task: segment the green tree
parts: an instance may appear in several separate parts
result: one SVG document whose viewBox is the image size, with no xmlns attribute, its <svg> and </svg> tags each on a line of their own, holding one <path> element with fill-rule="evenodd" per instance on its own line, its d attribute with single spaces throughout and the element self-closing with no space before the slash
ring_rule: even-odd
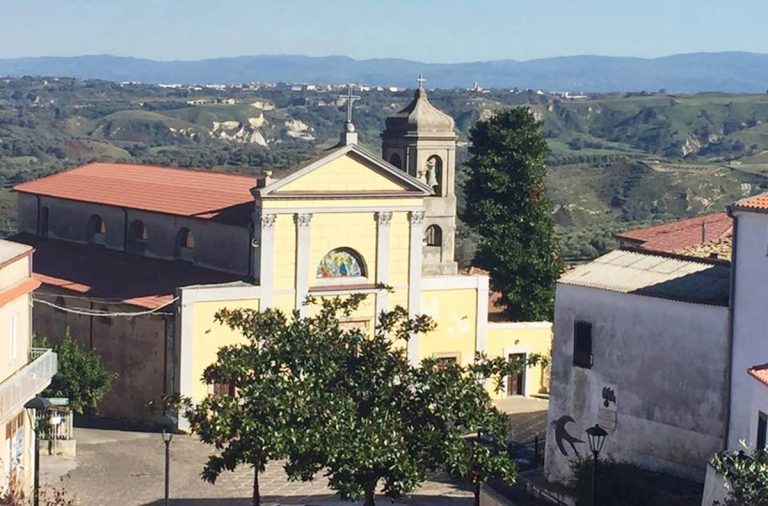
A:
<svg viewBox="0 0 768 506">
<path fill-rule="evenodd" d="M 546 172 L 545 161 L 549 151 L 540 125 L 528 108 L 520 107 L 501 111 L 488 120 L 477 122 L 470 132 L 470 159 L 467 163 L 468 176 L 465 188 L 468 203 L 463 218 L 481 237 L 475 263 L 491 272 L 491 287 L 501 293 L 501 300 L 509 317 L 527 320 L 544 320 L 552 318 L 555 282 L 562 269 L 558 243 L 551 218 L 551 204 L 545 196 L 544 183 Z"/>
<path fill-rule="evenodd" d="M 217 362 L 204 369 L 202 381 L 219 389 L 194 406 L 188 399 L 184 400 L 185 412 L 192 432 L 197 434 L 201 441 L 213 445 L 217 452 L 208 458 L 201 475 L 204 480 L 214 484 L 223 470 L 231 471 L 241 465 L 250 465 L 253 469 L 252 505 L 261 505 L 259 477 L 268 462 L 284 456 L 284 431 L 287 424 L 286 415 L 298 393 L 292 390 L 292 378 L 286 374 L 280 351 L 281 342 L 295 335 L 300 329 L 292 325 L 283 313 L 269 309 L 262 312 L 248 311 L 230 311 L 223 309 L 215 315 L 216 321 L 238 330 L 247 338 L 246 343 L 221 347 L 217 355 Z"/>
<path fill-rule="evenodd" d="M 711 463 L 715 470 L 722 474 L 729 488 L 729 493 L 724 506 L 768 506 L 768 447 L 749 451 L 725 452 L 717 455 L 713 458 Z"/>
<path fill-rule="evenodd" d="M 74 412 L 80 414 L 95 409 L 103 398 L 109 391 L 114 380 L 118 376 L 105 366 L 98 355 L 81 347 L 72 337 L 68 327 L 61 341 L 52 347 L 57 354 L 58 362 L 58 369 L 49 386 L 42 395 L 46 397 L 65 397 L 69 399 L 70 406 Z M 42 338 L 36 345 L 43 347 L 48 347 L 47 338 Z"/>
<path fill-rule="evenodd" d="M 368 331 L 348 326 L 343 322 L 358 310 L 365 296 L 357 295 L 321 300 L 309 318 L 294 312 L 290 319 L 277 310 L 221 310 L 216 319 L 245 335 L 247 343 L 223 348 L 216 363 L 207 369 L 203 378 L 208 382 L 225 381 L 236 386 L 233 397 L 212 395 L 188 411 L 193 430 L 205 441 L 214 444 L 220 453 L 211 457 L 204 473 L 206 480 L 243 462 L 262 470 L 270 459 L 286 458 L 286 471 L 292 479 L 310 480 L 321 471 L 344 500 L 363 497 L 365 506 L 374 506 L 375 492 L 380 486 L 386 496 L 395 498 L 415 489 L 430 471 L 445 470 L 479 483 L 494 475 L 514 480 L 514 463 L 504 454 L 465 436 L 480 431 L 492 439 L 503 441 L 508 431 L 507 418 L 493 407 L 484 382 L 493 381 L 500 388 L 503 376 L 537 360 L 509 362 L 502 359 L 488 360 L 480 356 L 474 365 L 440 364 L 434 359 L 425 360 L 417 367 L 410 364 L 403 346 L 413 335 L 430 331 L 435 325 L 425 316 L 409 317 L 407 310 L 400 307 L 380 315 L 374 330 Z M 258 488 L 254 488 L 254 504 L 258 504 Z"/>
</svg>

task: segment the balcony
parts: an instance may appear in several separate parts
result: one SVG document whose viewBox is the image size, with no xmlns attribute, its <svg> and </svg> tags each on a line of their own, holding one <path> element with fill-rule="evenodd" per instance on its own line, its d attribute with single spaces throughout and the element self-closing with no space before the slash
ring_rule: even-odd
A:
<svg viewBox="0 0 768 506">
<path fill-rule="evenodd" d="M 57 355 L 51 349 L 31 348 L 29 352 L 29 362 L 6 380 L 0 384 L 0 420 L 15 413 L 30 399 L 46 388 L 57 371 Z"/>
</svg>

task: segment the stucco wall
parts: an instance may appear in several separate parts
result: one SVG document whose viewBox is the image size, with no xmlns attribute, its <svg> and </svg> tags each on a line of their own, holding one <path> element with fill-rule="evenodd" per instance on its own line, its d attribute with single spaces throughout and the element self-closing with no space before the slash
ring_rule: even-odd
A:
<svg viewBox="0 0 768 506">
<path fill-rule="evenodd" d="M 545 469 L 548 479 L 561 482 L 570 474 L 569 459 L 573 457 L 573 450 L 566 444 L 568 457 L 562 455 L 556 443 L 554 422 L 567 415 L 576 421 L 565 425 L 567 433 L 586 442 L 585 430 L 599 421 L 604 426 L 615 415 L 615 429 L 609 431 L 602 456 L 634 463 L 643 467 L 703 481 L 707 461 L 721 446 L 725 431 L 728 342 L 728 308 L 693 304 L 587 288 L 558 284 L 556 292 L 551 395 L 549 409 Z M 578 319 L 592 323 L 594 365 L 590 370 L 573 366 L 573 326 Z M 614 391 L 617 401 L 604 408 L 603 390 L 606 386 Z M 583 455 L 588 447 L 583 443 L 574 443 Z"/>
<path fill-rule="evenodd" d="M 421 298 L 421 312 L 431 317 L 436 325 L 435 330 L 425 335 L 419 337 L 419 354 L 421 359 L 430 357 L 457 356 L 463 365 L 467 365 L 473 362 L 476 348 L 477 312 L 477 289 L 460 289 L 423 291 Z"/>
<path fill-rule="evenodd" d="M 511 322 L 509 323 L 489 323 L 486 351 L 489 357 L 506 356 L 517 353 L 524 353 L 530 356 L 539 355 L 549 360 L 552 343 L 552 324 L 548 322 Z M 530 396 L 548 393 L 550 380 L 550 366 L 542 362 L 538 365 L 527 368 L 524 374 L 524 396 Z M 505 380 L 502 390 L 497 392 L 493 389 L 492 394 L 494 398 L 501 398 L 509 396 L 506 390 L 507 385 Z"/>
<path fill-rule="evenodd" d="M 740 449 L 739 441 L 750 437 L 750 431 L 753 385 L 754 380 L 746 372 L 748 368 L 768 362 L 768 312 L 766 306 L 768 291 L 768 215 L 764 214 L 736 212 L 735 254 L 733 273 L 735 277 L 735 288 L 732 302 L 734 314 L 733 335 L 733 354 L 731 408 L 728 442 L 728 449 Z"/>
<path fill-rule="evenodd" d="M 33 305 L 33 323 L 36 335 L 47 337 L 53 345 L 61 340 L 68 326 L 72 336 L 83 348 L 92 350 L 100 357 L 107 368 L 119 375 L 97 410 L 104 415 L 132 420 L 152 420 L 158 415 L 149 408 L 150 401 L 158 402 L 166 392 L 172 391 L 174 367 L 174 345 L 172 320 L 168 319 L 168 328 L 166 334 L 166 320 L 160 316 L 121 317 L 115 318 L 94 317 L 64 312 L 38 302 Z M 91 309 L 89 302 L 44 285 L 40 290 L 54 295 L 35 293 L 37 297 L 59 304 L 63 301 L 67 308 Z M 136 312 L 138 308 L 124 305 L 96 303 L 92 308 L 114 312 Z"/>
<path fill-rule="evenodd" d="M 199 219 L 134 210 L 83 202 L 46 197 L 40 197 L 40 206 L 49 207 L 48 238 L 85 243 L 88 239 L 90 217 L 95 214 L 101 216 L 106 228 L 106 247 L 117 250 L 125 250 L 126 220 L 128 228 L 136 219 L 145 223 L 148 238 L 144 252 L 146 256 L 168 259 L 176 258 L 176 240 L 179 230 L 186 227 L 193 233 L 195 241 L 194 262 L 201 266 L 246 275 L 250 274 L 250 235 L 247 227 L 238 227 Z M 19 221 L 21 230 L 37 234 L 37 221 L 38 205 L 36 196 L 19 193 Z"/>
</svg>

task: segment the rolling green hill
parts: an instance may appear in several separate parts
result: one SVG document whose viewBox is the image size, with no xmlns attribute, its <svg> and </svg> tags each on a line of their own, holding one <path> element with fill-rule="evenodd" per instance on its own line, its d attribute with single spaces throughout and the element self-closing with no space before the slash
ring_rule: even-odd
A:
<svg viewBox="0 0 768 506">
<path fill-rule="evenodd" d="M 471 125 L 499 108 L 526 105 L 540 118 L 551 149 L 548 191 L 566 255 L 575 258 L 591 257 L 613 246 L 612 232 L 642 224 L 722 209 L 733 200 L 763 190 L 768 172 L 768 95 L 701 94 L 686 96 L 661 93 L 609 94 L 574 97 L 533 91 L 499 90 L 436 90 L 429 93 L 431 101 L 454 117 L 460 134 L 459 161 L 466 159 L 466 141 Z M 289 86 L 212 88 L 196 87 L 166 87 L 59 78 L 0 79 L 0 181 L 6 186 L 94 160 L 127 161 L 248 173 L 269 169 L 279 172 L 336 143 L 344 119 L 344 107 L 337 90 L 293 89 Z M 362 100 L 355 104 L 355 122 L 364 145 L 377 152 L 385 118 L 410 102 L 412 91 L 370 90 L 361 91 Z M 13 230 L 12 197 L 0 197 L 0 230 Z M 462 232 L 461 261 L 467 262 L 472 250 L 472 236 Z"/>
</svg>

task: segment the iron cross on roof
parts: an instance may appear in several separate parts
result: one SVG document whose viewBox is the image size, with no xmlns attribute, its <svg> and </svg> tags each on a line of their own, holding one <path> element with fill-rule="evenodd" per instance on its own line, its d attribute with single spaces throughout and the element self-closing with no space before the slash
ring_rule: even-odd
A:
<svg viewBox="0 0 768 506">
<path fill-rule="evenodd" d="M 418 86 L 419 88 L 423 88 L 425 86 L 423 86 L 426 81 L 426 77 L 425 79 L 422 74 L 419 74 L 418 78 L 417 79 Z"/>
<path fill-rule="evenodd" d="M 361 97 L 353 94 L 353 90 L 354 84 L 347 84 L 347 95 L 340 95 L 339 98 L 346 99 L 347 105 L 347 117 L 346 122 L 351 123 L 352 121 L 352 117 L 353 103 L 356 101 L 361 99 Z"/>
</svg>

